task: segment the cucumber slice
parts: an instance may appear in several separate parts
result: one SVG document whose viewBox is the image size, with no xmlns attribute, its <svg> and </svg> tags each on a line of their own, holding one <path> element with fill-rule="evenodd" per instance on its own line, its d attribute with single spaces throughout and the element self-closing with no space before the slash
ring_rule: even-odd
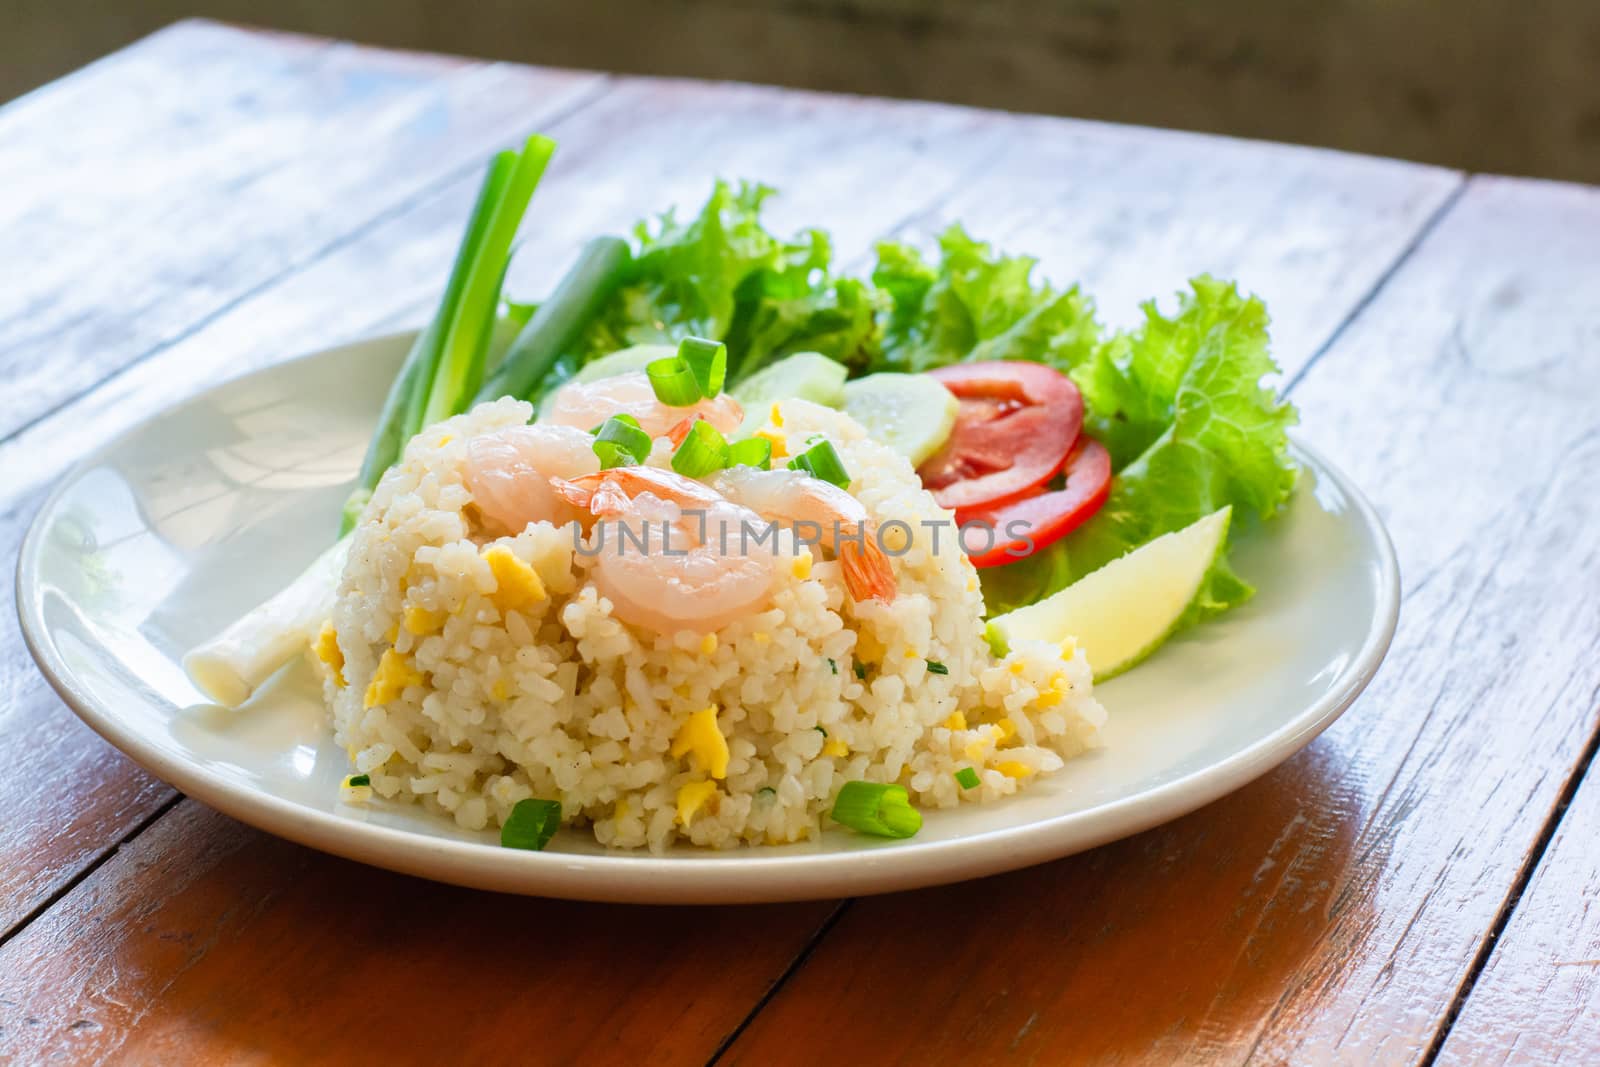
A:
<svg viewBox="0 0 1600 1067">
<path fill-rule="evenodd" d="M 959 408 L 959 401 L 948 389 L 932 378 L 922 374 L 878 373 L 850 382 L 844 388 L 844 410 L 866 428 L 872 438 L 907 457 L 914 467 L 924 462 L 945 443 L 953 429 Z"/>
<path fill-rule="evenodd" d="M 739 433 L 746 436 L 764 424 L 774 402 L 797 398 L 834 408 L 839 407 L 844 398 L 847 367 L 819 353 L 801 352 L 780 359 L 727 390 L 745 409 L 747 415 Z"/>
<path fill-rule="evenodd" d="M 662 344 L 642 344 L 615 351 L 592 361 L 579 368 L 563 385 L 580 384 L 631 372 L 643 371 L 648 363 L 658 359 L 676 355 L 678 346 Z M 542 418 L 546 415 L 557 389 L 553 389 L 541 399 L 538 415 Z"/>
<path fill-rule="evenodd" d="M 1085 654 L 1098 682 L 1112 677 L 1142 662 L 1169 637 L 1194 599 L 1207 573 L 1224 549 L 1232 510 L 1228 506 L 1184 528 L 1153 540 L 1039 602 L 990 620 L 986 631 L 989 642 L 999 655 L 1016 639 L 1033 639 L 1059 643 L 1072 636 Z"/>
</svg>

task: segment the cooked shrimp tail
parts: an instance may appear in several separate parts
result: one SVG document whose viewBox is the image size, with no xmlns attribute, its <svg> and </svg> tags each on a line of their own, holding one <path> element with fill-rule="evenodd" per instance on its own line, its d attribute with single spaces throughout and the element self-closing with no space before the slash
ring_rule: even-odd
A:
<svg viewBox="0 0 1600 1067">
<path fill-rule="evenodd" d="M 893 601 L 896 591 L 896 581 L 887 556 L 871 534 L 863 528 L 860 540 L 841 538 L 838 545 L 838 558 L 847 588 L 854 600 L 859 601 L 871 599 L 888 603 Z"/>
</svg>

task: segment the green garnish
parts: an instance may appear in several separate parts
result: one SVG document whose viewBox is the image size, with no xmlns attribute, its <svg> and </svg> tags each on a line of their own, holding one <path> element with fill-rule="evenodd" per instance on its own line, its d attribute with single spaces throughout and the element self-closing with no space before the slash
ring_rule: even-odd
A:
<svg viewBox="0 0 1600 1067">
<path fill-rule="evenodd" d="M 370 777 L 367 773 L 348 776 L 344 779 L 343 785 L 348 788 L 367 787 L 371 784 Z"/>
<path fill-rule="evenodd" d="M 980 786 L 980 779 L 978 773 L 971 767 L 965 767 L 955 773 L 955 778 L 963 789 L 972 789 Z"/>
<path fill-rule="evenodd" d="M 757 798 L 768 797 L 775 797 L 776 791 L 773 787 L 767 786 L 769 787 L 763 787 L 757 791 L 755 795 Z"/>
<path fill-rule="evenodd" d="M 813 727 L 814 730 L 822 734 L 825 739 L 829 736 L 827 731 L 823 726 L 818 725 Z"/>
<path fill-rule="evenodd" d="M 691 370 L 702 397 L 713 398 L 722 392 L 726 380 L 727 364 L 727 349 L 724 343 L 701 337 L 691 336 L 683 339 L 679 344 L 677 355 Z"/>
<path fill-rule="evenodd" d="M 837 796 L 831 815 L 835 822 L 859 832 L 896 839 L 910 838 L 922 827 L 922 816 L 910 804 L 908 791 L 902 785 L 854 781 L 846 783 Z"/>
<path fill-rule="evenodd" d="M 590 240 L 552 293 L 534 308 L 514 304 L 508 317 L 523 322 L 501 360 L 479 389 L 473 404 L 506 396 L 537 400 L 543 383 L 563 353 L 571 349 L 583 331 L 616 290 L 632 259 L 628 243 L 614 236 L 600 236 Z"/>
<path fill-rule="evenodd" d="M 926 663 L 928 672 L 937 675 L 949 675 L 949 668 L 941 662 L 929 660 Z"/>
<path fill-rule="evenodd" d="M 652 442 L 648 434 L 641 429 L 636 419 L 629 415 L 623 414 L 607 418 L 594 432 L 596 437 L 592 447 L 604 470 L 626 465 L 643 463 L 650 453 Z"/>
<path fill-rule="evenodd" d="M 831 658 L 826 659 L 831 671 L 834 675 L 838 675 L 838 667 L 836 661 Z"/>
<path fill-rule="evenodd" d="M 804 452 L 794 457 L 789 464 L 790 469 L 799 470 L 842 489 L 847 489 L 851 479 L 831 441 L 823 440 L 813 445 Z"/>
<path fill-rule="evenodd" d="M 770 469 L 772 441 L 763 437 L 753 437 L 728 444 L 728 466 L 744 465 L 764 470 Z"/>
<path fill-rule="evenodd" d="M 858 680 L 865 681 L 867 674 L 867 668 L 865 664 L 858 661 L 854 665 L 854 672 Z"/>
<path fill-rule="evenodd" d="M 675 407 L 688 407 L 697 403 L 702 397 L 693 372 L 688 363 L 679 356 L 671 356 L 650 362 L 646 367 L 646 372 L 657 400 L 665 405 Z"/>
<path fill-rule="evenodd" d="M 495 156 L 485 176 L 438 307 L 425 329 L 417 336 L 388 393 L 354 489 L 341 515 L 341 536 L 351 530 L 382 475 L 397 461 L 406 443 L 425 426 L 466 409 L 480 386 L 499 302 L 501 284 L 510 258 L 512 240 L 555 148 L 554 140 L 533 134 L 519 151 L 502 151 Z"/>
<path fill-rule="evenodd" d="M 537 851 L 542 851 L 551 839 L 561 821 L 562 804 L 558 801 L 531 798 L 519 801 L 501 828 L 501 843 L 503 847 Z"/>
<path fill-rule="evenodd" d="M 695 421 L 671 457 L 672 470 L 687 477 L 699 479 L 729 466 L 729 447 L 723 435 L 709 422 L 701 419 Z"/>
</svg>

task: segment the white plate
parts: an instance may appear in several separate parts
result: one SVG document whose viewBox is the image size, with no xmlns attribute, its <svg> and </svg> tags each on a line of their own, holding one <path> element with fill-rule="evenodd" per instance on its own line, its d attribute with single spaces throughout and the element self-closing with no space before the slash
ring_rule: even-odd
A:
<svg viewBox="0 0 1600 1067">
<path fill-rule="evenodd" d="M 151 419 L 81 463 L 45 502 L 20 553 L 17 598 L 26 640 L 45 674 L 66 702 L 96 731 L 158 777 L 231 816 L 306 845 L 395 870 L 476 887 L 562 897 L 643 902 L 767 901 L 863 894 L 955 881 L 1032 864 L 1111 841 L 1186 813 L 1248 782 L 1304 746 L 1341 713 L 1373 676 L 1390 642 L 1398 611 L 1398 570 L 1388 538 L 1369 504 L 1336 470 L 1302 445 L 1303 484 L 1287 514 L 1237 548 L 1237 566 L 1260 590 L 1247 606 L 1170 644 L 1149 662 L 1098 690 L 1110 713 L 1105 747 L 1007 801 L 930 813 L 916 839 L 889 843 L 834 830 L 811 844 L 725 852 L 607 853 L 582 833 L 563 831 L 542 854 L 500 848 L 493 834 L 471 834 L 409 805 L 341 805 L 337 785 L 350 768 L 326 730 L 309 669 L 290 668 L 241 713 L 206 705 L 178 666 L 182 653 L 282 586 L 329 542 L 344 495 L 409 337 L 389 337 L 322 352 L 229 383 Z"/>
</svg>

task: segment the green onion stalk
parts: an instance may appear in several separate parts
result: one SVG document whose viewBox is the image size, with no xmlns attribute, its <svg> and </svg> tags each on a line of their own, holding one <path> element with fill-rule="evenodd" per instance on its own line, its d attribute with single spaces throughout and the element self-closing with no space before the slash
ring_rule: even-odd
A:
<svg viewBox="0 0 1600 1067">
<path fill-rule="evenodd" d="M 383 474 L 397 462 L 407 442 L 425 426 L 469 409 L 475 402 L 507 395 L 525 397 L 535 389 L 617 289 L 632 259 L 626 243 L 612 236 L 593 239 L 551 295 L 518 332 L 496 368 L 487 367 L 505 277 L 519 226 L 557 145 L 550 138 L 534 134 L 519 151 L 498 152 L 486 172 L 436 312 L 415 339 L 385 399 L 354 488 L 341 512 L 340 540 L 284 590 L 187 655 L 184 663 L 197 687 L 217 703 L 236 708 L 312 640 L 331 612 L 333 591 L 349 550 L 349 536 Z"/>
</svg>

